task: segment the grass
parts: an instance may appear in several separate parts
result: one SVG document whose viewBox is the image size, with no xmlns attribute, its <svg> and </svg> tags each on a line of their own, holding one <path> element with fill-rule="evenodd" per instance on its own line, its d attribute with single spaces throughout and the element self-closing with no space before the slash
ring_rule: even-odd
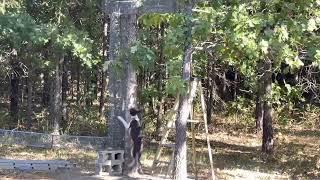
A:
<svg viewBox="0 0 320 180">
<path fill-rule="evenodd" d="M 281 119 L 275 115 L 275 130 L 274 137 L 275 147 L 273 155 L 266 155 L 261 153 L 261 134 L 254 133 L 253 123 L 245 125 L 242 119 L 248 116 L 236 116 L 237 122 L 233 119 L 235 116 L 229 117 L 223 116 L 219 117 L 215 117 L 215 125 L 209 127 L 210 134 L 209 136 L 212 148 L 213 160 L 216 176 L 220 179 L 245 179 L 249 178 L 258 179 L 320 179 L 320 148 L 319 111 L 308 114 L 307 112 L 303 114 L 304 121 L 296 121 L 291 119 L 285 126 L 279 126 Z M 96 151 L 85 151 L 73 149 L 67 149 L 55 150 L 23 147 L 21 146 L 0 146 L 0 157 L 10 159 L 38 159 L 47 160 L 56 159 L 67 160 L 77 164 L 84 175 L 93 174 L 95 170 L 95 160 L 97 156 Z M 199 179 L 208 179 L 210 176 L 209 169 L 208 154 L 206 142 L 206 135 L 200 133 L 196 135 L 197 166 L 196 170 L 192 168 L 191 159 L 191 145 L 189 142 L 188 157 L 188 169 L 190 173 L 198 172 Z M 142 158 L 145 171 L 150 173 L 152 164 L 157 146 L 146 141 Z M 172 152 L 168 150 L 162 154 L 162 160 L 169 160 Z M 0 171 L 0 176 L 13 177 L 17 177 L 17 174 L 10 172 L 9 173 Z M 166 165 L 162 165 L 157 171 L 162 173 L 166 172 Z M 44 174 L 40 174 L 41 177 L 51 177 L 48 175 Z"/>
<path fill-rule="evenodd" d="M 97 156 L 96 152 L 94 151 L 88 151 L 73 149 L 51 149 L 39 148 L 35 148 L 20 146 L 6 146 L 2 145 L 1 147 L 0 145 L 0 157 L 4 159 L 15 159 L 38 160 L 67 160 L 77 164 L 79 167 L 89 171 L 94 171 L 94 161 L 96 160 Z"/>
<path fill-rule="evenodd" d="M 228 133 L 217 130 L 210 135 L 211 145 L 213 148 L 213 161 L 217 176 L 222 179 L 232 179 L 236 177 L 246 177 L 251 176 L 260 179 L 268 178 L 285 179 L 290 177 L 297 178 L 303 178 L 314 179 L 320 177 L 320 145 L 319 130 L 312 131 L 291 129 L 277 129 L 275 139 L 275 149 L 273 155 L 267 156 L 261 153 L 260 148 L 260 143 L 261 135 L 239 132 Z M 54 159 L 59 160 L 68 160 L 78 165 L 84 172 L 93 173 L 95 169 L 94 163 L 96 158 L 96 152 L 71 149 L 59 150 L 41 149 L 30 148 L 19 146 L 0 146 L 0 154 L 1 158 L 12 159 L 36 159 L 49 160 Z M 197 134 L 197 167 L 199 172 L 199 176 L 205 179 L 209 177 L 209 168 L 208 155 L 206 147 L 206 143 L 204 134 Z M 151 166 L 157 146 L 149 146 L 145 148 L 142 160 L 147 173 Z M 166 151 L 163 156 L 167 161 L 171 155 L 170 151 Z M 163 172 L 166 171 L 165 166 L 163 166 Z M 188 168 L 192 172 L 192 168 Z"/>
</svg>

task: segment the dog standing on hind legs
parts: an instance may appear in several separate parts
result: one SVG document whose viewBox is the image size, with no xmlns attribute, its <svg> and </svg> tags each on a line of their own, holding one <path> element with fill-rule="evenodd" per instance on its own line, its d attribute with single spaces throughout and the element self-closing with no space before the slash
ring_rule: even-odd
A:
<svg viewBox="0 0 320 180">
<path fill-rule="evenodd" d="M 141 125 L 140 120 L 137 115 L 140 111 L 135 109 L 136 108 L 132 108 L 128 111 L 130 111 L 131 119 L 129 122 L 126 122 L 121 116 L 117 116 L 118 120 L 120 120 L 124 126 L 126 130 L 128 130 L 130 134 L 132 142 L 133 142 L 133 147 L 131 153 L 132 156 L 134 160 L 127 166 L 130 167 L 134 167 L 133 172 L 138 172 L 142 174 L 141 163 L 140 164 L 141 152 L 142 144 Z"/>
</svg>

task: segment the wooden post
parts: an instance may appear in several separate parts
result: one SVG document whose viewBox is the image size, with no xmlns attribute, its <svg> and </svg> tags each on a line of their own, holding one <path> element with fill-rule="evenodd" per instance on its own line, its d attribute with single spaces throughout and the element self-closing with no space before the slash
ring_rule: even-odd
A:
<svg viewBox="0 0 320 180">
<path fill-rule="evenodd" d="M 213 165 L 213 161 L 211 147 L 210 142 L 208 129 L 207 118 L 205 102 L 204 98 L 202 85 L 200 83 L 200 92 L 201 104 L 203 112 L 203 115 L 205 126 L 206 137 L 208 149 L 209 159 L 210 163 L 211 171 L 212 180 L 216 179 L 215 178 L 214 170 Z"/>
<path fill-rule="evenodd" d="M 191 123 L 191 127 L 192 139 L 192 167 L 195 173 L 197 179 L 197 175 L 196 160 L 196 155 L 195 140 L 195 123 Z M 190 119 L 193 120 L 194 120 L 194 115 L 192 114 L 194 114 L 193 110 L 194 112 L 194 108 L 193 104 L 191 104 L 190 115 Z"/>
</svg>

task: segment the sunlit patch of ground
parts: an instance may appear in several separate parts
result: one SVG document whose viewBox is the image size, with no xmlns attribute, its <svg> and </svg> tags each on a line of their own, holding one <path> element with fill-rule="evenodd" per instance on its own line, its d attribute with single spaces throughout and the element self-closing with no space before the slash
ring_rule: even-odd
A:
<svg viewBox="0 0 320 180">
<path fill-rule="evenodd" d="M 261 134 L 248 133 L 236 131 L 226 131 L 217 129 L 213 129 L 209 136 L 211 143 L 215 173 L 218 179 L 288 179 L 297 178 L 320 179 L 320 131 L 316 129 L 310 129 L 295 127 L 290 127 L 290 129 L 285 129 L 277 128 L 275 131 L 275 147 L 274 154 L 268 156 L 262 153 L 260 149 L 261 143 Z M 21 159 L 60 160 L 67 160 L 78 165 L 79 169 L 71 173 L 67 172 L 45 173 L 37 173 L 9 171 L 0 171 L 1 179 L 38 179 L 102 179 L 104 178 L 94 176 L 95 166 L 96 152 L 70 149 L 60 150 L 37 149 L 14 146 L 0 146 L 0 157 L 4 159 Z M 210 179 L 208 155 L 205 134 L 197 134 L 196 139 L 197 160 L 196 169 L 192 167 L 192 161 L 190 141 L 189 140 L 188 159 L 189 161 L 188 168 L 190 175 L 195 176 L 196 172 L 199 179 Z M 138 179 L 149 179 L 156 178 L 151 176 L 151 168 L 157 145 L 149 145 L 144 147 L 144 153 L 142 159 L 144 167 L 144 172 L 149 175 Z M 168 166 L 164 164 L 155 170 L 164 174 Z M 171 155 L 171 151 L 164 151 L 163 160 L 169 160 Z M 113 179 L 109 177 L 106 179 Z"/>
<path fill-rule="evenodd" d="M 226 133 L 219 131 L 214 132 L 210 135 L 211 145 L 213 149 L 213 162 L 218 174 L 229 174 L 233 172 L 232 174 L 239 174 L 234 177 L 241 177 L 245 178 L 256 177 L 256 173 L 270 174 L 269 175 L 271 179 L 293 178 L 297 178 L 301 177 L 315 179 L 320 178 L 320 130 L 293 129 L 276 129 L 275 134 L 275 147 L 274 154 L 268 156 L 261 153 L 261 134 L 253 134 L 237 132 Z M 199 135 L 197 137 L 202 146 L 205 146 L 204 135 Z M 207 154 L 206 149 L 200 152 L 204 156 Z M 207 159 L 205 159 L 205 163 L 209 163 Z"/>
</svg>

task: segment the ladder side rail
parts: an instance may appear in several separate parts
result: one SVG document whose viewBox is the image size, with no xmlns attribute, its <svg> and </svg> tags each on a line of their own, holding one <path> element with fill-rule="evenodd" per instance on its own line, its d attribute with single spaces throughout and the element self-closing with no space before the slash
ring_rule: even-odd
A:
<svg viewBox="0 0 320 180">
<path fill-rule="evenodd" d="M 202 85 L 200 83 L 200 93 L 201 105 L 203 113 L 203 117 L 205 125 L 205 130 L 207 143 L 208 149 L 209 159 L 210 163 L 211 171 L 212 180 L 216 179 L 215 178 L 215 175 L 213 165 L 212 151 L 211 148 L 209 136 L 207 120 L 206 107 L 204 97 Z"/>
</svg>

